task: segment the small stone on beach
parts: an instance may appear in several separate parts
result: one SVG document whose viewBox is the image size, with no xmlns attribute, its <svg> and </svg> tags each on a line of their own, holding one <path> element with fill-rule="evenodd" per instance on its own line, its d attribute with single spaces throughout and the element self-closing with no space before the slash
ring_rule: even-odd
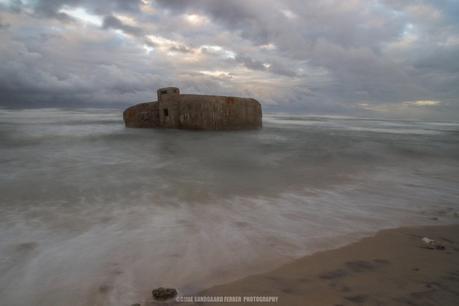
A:
<svg viewBox="0 0 459 306">
<path fill-rule="evenodd" d="M 156 289 L 155 288 L 152 292 L 152 295 L 154 299 L 163 301 L 166 300 L 173 298 L 176 296 L 177 296 L 177 290 L 173 288 L 165 288 L 161 287 Z"/>
</svg>

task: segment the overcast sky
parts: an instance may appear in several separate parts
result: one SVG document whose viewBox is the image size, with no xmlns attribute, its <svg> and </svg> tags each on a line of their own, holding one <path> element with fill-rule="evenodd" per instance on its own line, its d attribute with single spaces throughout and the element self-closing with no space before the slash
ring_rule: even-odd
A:
<svg viewBox="0 0 459 306">
<path fill-rule="evenodd" d="M 178 86 L 183 93 L 217 94 L 255 97 L 262 103 L 265 110 L 292 113 L 414 118 L 438 120 L 459 120 L 459 0 L 400 1 L 396 0 L 325 0 L 321 1 L 291 0 L 47 0 L 0 0 L 0 107 L 123 106 L 156 99 L 155 89 L 165 86 Z"/>
</svg>

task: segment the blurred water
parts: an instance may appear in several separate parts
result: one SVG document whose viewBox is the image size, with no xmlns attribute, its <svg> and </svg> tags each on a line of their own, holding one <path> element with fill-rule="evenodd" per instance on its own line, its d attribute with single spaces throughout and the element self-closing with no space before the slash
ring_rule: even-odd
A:
<svg viewBox="0 0 459 306">
<path fill-rule="evenodd" d="M 342 117 L 266 115 L 262 131 L 206 132 L 129 129 L 124 128 L 120 111 L 95 109 L 66 110 L 62 109 L 40 109 L 36 110 L 0 110 L 0 305 L 127 305 L 143 301 L 155 286 L 173 286 L 187 293 L 253 273 L 269 270 L 284 262 L 321 249 L 339 246 L 380 229 L 402 225 L 433 224 L 459 222 L 454 213 L 459 213 L 459 123 L 387 121 Z"/>
</svg>

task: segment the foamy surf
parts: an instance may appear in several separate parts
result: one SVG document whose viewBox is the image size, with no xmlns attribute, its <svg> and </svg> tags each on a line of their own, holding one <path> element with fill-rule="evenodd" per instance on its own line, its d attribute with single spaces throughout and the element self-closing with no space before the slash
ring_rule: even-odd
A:
<svg viewBox="0 0 459 306">
<path fill-rule="evenodd" d="M 257 272 L 269 270 L 282 263 L 318 250 L 340 246 L 380 229 L 405 225 L 432 224 L 457 222 L 459 191 L 458 159 L 459 145 L 458 126 L 454 123 L 437 123 L 366 120 L 355 118 L 336 118 L 267 116 L 263 130 L 246 132 L 202 132 L 124 129 L 119 111 L 109 110 L 0 110 L 0 195 L 0 294 L 2 303 L 9 305 L 127 305 L 143 301 L 156 286 L 178 287 L 182 293 L 188 293 Z"/>
</svg>

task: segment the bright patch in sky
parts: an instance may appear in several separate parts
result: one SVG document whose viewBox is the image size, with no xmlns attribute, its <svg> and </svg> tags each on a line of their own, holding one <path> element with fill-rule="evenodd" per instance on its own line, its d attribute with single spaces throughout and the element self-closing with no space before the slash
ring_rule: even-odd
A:
<svg viewBox="0 0 459 306">
<path fill-rule="evenodd" d="M 196 14 L 188 14 L 186 15 L 185 16 L 185 20 L 192 25 L 197 26 L 199 26 L 204 25 L 208 23 L 208 19 L 204 16 Z"/>
<path fill-rule="evenodd" d="M 198 71 L 202 74 L 214 77 L 223 78 L 231 78 L 231 76 L 228 72 L 222 71 L 208 71 L 204 70 L 206 71 Z"/>
<path fill-rule="evenodd" d="M 62 8 L 59 12 L 64 13 L 87 24 L 92 24 L 97 26 L 101 26 L 103 22 L 101 17 L 88 13 L 85 9 L 81 8 L 73 8 L 65 6 L 66 7 Z"/>
<path fill-rule="evenodd" d="M 145 50 L 146 54 L 150 54 L 153 50 L 154 52 L 154 48 L 145 44 L 144 43 L 143 47 Z"/>
<path fill-rule="evenodd" d="M 285 17 L 289 19 L 293 19 L 297 17 L 298 16 L 291 11 L 292 10 L 285 9 L 283 10 L 281 10 L 281 12 Z"/>
<path fill-rule="evenodd" d="M 156 11 L 153 7 L 150 0 L 142 0 L 142 2 L 140 6 L 141 11 L 147 14 L 153 15 L 157 12 Z"/>
<path fill-rule="evenodd" d="M 406 25 L 404 29 L 403 34 L 405 36 L 413 35 L 414 27 L 415 26 L 411 23 L 409 23 L 407 24 Z"/>
<path fill-rule="evenodd" d="M 272 43 L 267 43 L 269 44 L 261 45 L 260 48 L 268 50 L 275 50 L 276 48 L 276 46 Z"/>
<path fill-rule="evenodd" d="M 114 16 L 120 20 L 125 24 L 132 26 L 136 26 L 138 25 L 135 19 L 129 16 L 118 14 L 114 14 Z"/>
<path fill-rule="evenodd" d="M 440 101 L 432 100 L 419 100 L 415 101 L 408 101 L 403 103 L 407 105 L 422 106 L 435 106 L 441 104 L 441 102 Z"/>
<path fill-rule="evenodd" d="M 215 54 L 220 55 L 225 58 L 229 58 L 233 59 L 236 57 L 236 53 L 230 50 L 224 49 L 223 47 L 216 45 L 202 45 L 200 50 L 204 50 L 206 52 Z"/>
<path fill-rule="evenodd" d="M 154 35 L 147 35 L 147 37 L 151 42 L 160 46 L 172 46 L 177 44 L 177 42 L 173 41 L 160 36 Z"/>
</svg>

